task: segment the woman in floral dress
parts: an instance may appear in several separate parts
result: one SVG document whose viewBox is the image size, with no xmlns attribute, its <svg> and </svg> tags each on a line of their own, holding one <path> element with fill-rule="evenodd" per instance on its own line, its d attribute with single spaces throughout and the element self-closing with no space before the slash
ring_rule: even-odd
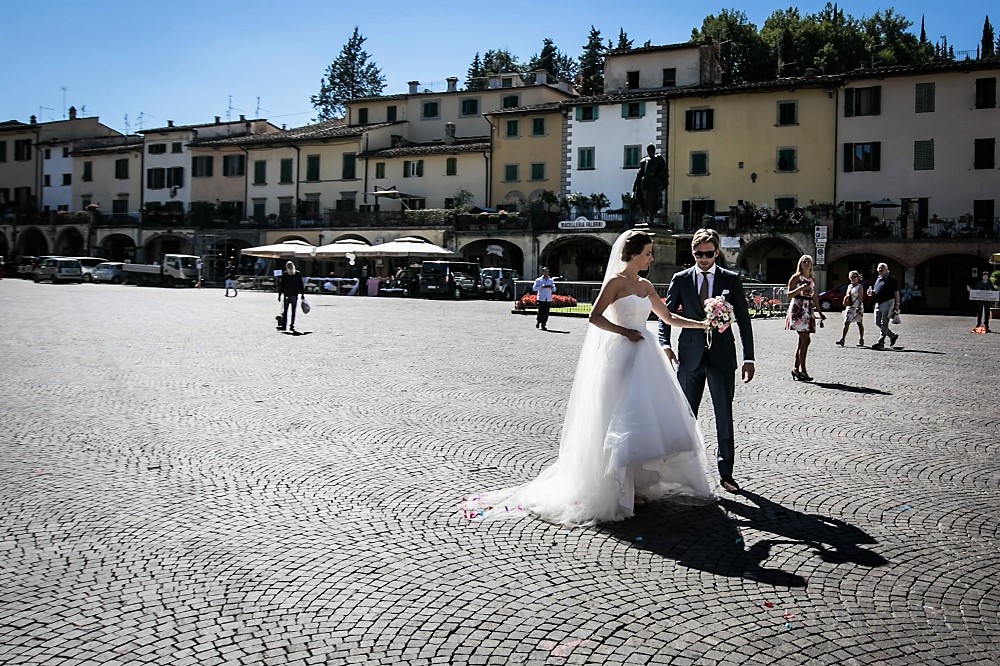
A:
<svg viewBox="0 0 1000 666">
<path fill-rule="evenodd" d="M 863 287 L 860 274 L 856 271 L 851 271 L 849 275 L 850 283 L 846 291 L 844 303 L 845 307 L 843 312 L 844 322 L 842 336 L 835 344 L 844 347 L 846 335 L 852 323 L 858 324 L 860 339 L 857 346 L 864 347 L 864 336 L 863 315 L 864 311 L 863 300 Z"/>
<path fill-rule="evenodd" d="M 810 255 L 803 255 L 798 261 L 796 273 L 791 276 L 787 286 L 791 301 L 786 318 L 785 329 L 798 332 L 798 341 L 795 354 L 795 365 L 791 372 L 793 379 L 803 381 L 813 381 L 806 371 L 806 360 L 811 334 L 815 332 L 816 325 L 813 313 L 819 311 L 816 291 L 812 272 L 813 260 Z M 822 321 L 826 317 L 820 312 L 819 316 Z"/>
</svg>

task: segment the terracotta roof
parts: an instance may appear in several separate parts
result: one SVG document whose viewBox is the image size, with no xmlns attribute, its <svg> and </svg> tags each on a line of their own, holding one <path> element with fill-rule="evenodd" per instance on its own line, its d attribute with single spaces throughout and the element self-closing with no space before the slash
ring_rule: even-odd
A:
<svg viewBox="0 0 1000 666">
<path fill-rule="evenodd" d="M 137 131 L 139 134 L 162 133 L 169 133 L 179 131 L 185 131 L 207 127 L 216 127 L 229 125 L 244 124 L 250 122 L 258 122 L 265 121 L 265 119 L 249 119 L 245 118 L 241 120 L 227 121 L 217 123 L 213 122 L 197 124 L 168 126 Z"/>
<path fill-rule="evenodd" d="M 404 100 L 410 95 L 407 93 L 402 93 L 393 95 L 361 97 L 348 100 L 344 103 L 346 104 L 367 103 L 380 101 Z"/>
<path fill-rule="evenodd" d="M 617 51 L 613 49 L 606 54 L 606 57 L 618 55 L 628 55 L 664 51 L 688 49 L 697 47 L 701 45 L 699 42 L 688 42 L 663 45 L 653 45 L 634 48 L 626 51 Z"/>
<path fill-rule="evenodd" d="M 822 75 L 806 77 L 791 77 L 753 83 L 724 85 L 709 85 L 647 89 L 582 97 L 560 103 L 568 107 L 596 104 L 624 102 L 654 98 L 663 99 L 677 97 L 708 96 L 749 92 L 828 86 L 841 84 L 844 75 Z"/>
<path fill-rule="evenodd" d="M 484 113 L 484 115 L 495 115 L 510 113 L 531 113 L 558 110 L 568 103 L 564 101 L 562 102 L 550 102 L 503 109 L 498 109 Z"/>
<path fill-rule="evenodd" d="M 490 144 L 489 137 L 470 137 L 456 139 L 454 143 L 449 144 L 442 141 L 438 141 L 412 144 L 405 146 L 375 150 L 360 153 L 358 157 L 366 158 L 381 157 L 396 157 L 414 155 L 448 154 L 464 152 L 477 152 L 489 150 Z"/>
<path fill-rule="evenodd" d="M 7 131 L 9 132 L 14 131 L 23 131 L 29 129 L 40 129 L 38 125 L 31 125 L 15 120 L 6 121 L 0 122 L 0 132 Z"/>
<path fill-rule="evenodd" d="M 863 79 L 883 77 L 957 71 L 1000 70 L 1000 60 L 995 59 L 991 60 L 970 60 L 951 62 L 928 63 L 912 65 L 902 65 L 856 70 L 840 75 L 845 79 Z"/>
<path fill-rule="evenodd" d="M 112 153 L 127 152 L 143 149 L 144 137 L 137 135 L 129 135 L 125 136 L 118 136 L 104 137 L 75 141 L 73 145 L 72 155 L 78 155 Z"/>
<path fill-rule="evenodd" d="M 405 121 L 399 121 L 387 123 L 376 123 L 364 125 L 348 125 L 345 119 L 334 119 L 310 125 L 277 132 L 256 134 L 246 134 L 230 137 L 215 137 L 193 140 L 188 145 L 201 147 L 212 146 L 239 145 L 267 145 L 306 141 L 324 141 L 330 139 L 361 136 L 365 131 L 405 123 Z"/>
</svg>

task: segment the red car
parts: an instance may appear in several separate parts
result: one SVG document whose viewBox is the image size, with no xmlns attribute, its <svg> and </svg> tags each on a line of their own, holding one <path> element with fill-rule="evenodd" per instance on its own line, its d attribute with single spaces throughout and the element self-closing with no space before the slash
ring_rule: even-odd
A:
<svg viewBox="0 0 1000 666">
<path fill-rule="evenodd" d="M 843 310 L 843 300 L 850 283 L 840 285 L 836 287 L 820 293 L 817 298 L 822 311 L 827 312 Z M 873 281 L 863 280 L 863 304 L 866 311 L 872 311 L 874 300 L 868 293 L 868 289 L 874 285 Z"/>
</svg>

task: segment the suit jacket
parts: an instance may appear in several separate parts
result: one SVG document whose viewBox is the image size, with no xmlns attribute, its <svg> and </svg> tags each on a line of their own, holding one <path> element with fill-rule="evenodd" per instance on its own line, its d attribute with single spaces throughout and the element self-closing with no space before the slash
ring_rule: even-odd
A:
<svg viewBox="0 0 1000 666">
<path fill-rule="evenodd" d="M 710 354 L 713 366 L 730 368 L 734 372 L 738 366 L 733 329 L 732 325 L 724 333 L 712 332 L 712 347 L 706 348 L 706 332 L 698 329 L 682 329 L 675 349 L 681 369 L 692 371 L 700 366 L 704 354 Z M 723 296 L 733 307 L 741 339 L 744 361 L 754 361 L 754 348 L 752 327 L 747 303 L 742 283 L 737 273 L 716 266 L 712 296 Z M 696 265 L 673 275 L 668 289 L 666 303 L 668 310 L 696 320 L 704 318 L 704 306 L 698 294 L 696 276 L 699 272 Z M 671 327 L 660 321 L 659 336 L 661 347 L 670 345 Z"/>
</svg>

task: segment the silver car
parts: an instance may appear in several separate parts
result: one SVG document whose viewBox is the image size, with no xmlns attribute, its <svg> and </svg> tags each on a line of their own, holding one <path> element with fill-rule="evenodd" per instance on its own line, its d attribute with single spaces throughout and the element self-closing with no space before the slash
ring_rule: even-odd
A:
<svg viewBox="0 0 1000 666">
<path fill-rule="evenodd" d="M 86 282 L 92 282 L 92 272 L 96 266 L 106 261 L 105 259 L 93 257 L 74 257 L 80 261 L 83 272 L 83 280 Z"/>
<path fill-rule="evenodd" d="M 507 300 L 513 300 L 514 292 L 514 282 L 520 279 L 518 272 L 507 268 L 485 268 L 481 271 L 484 293 L 487 298 L 501 298 Z"/>
<path fill-rule="evenodd" d="M 33 275 L 33 280 L 37 283 L 44 280 L 50 280 L 54 283 L 63 282 L 72 282 L 81 283 L 83 279 L 83 271 L 79 260 L 74 258 L 58 257 L 60 258 L 48 258 L 41 262 L 36 268 Z"/>
<path fill-rule="evenodd" d="M 125 280 L 125 274 L 122 269 L 124 262 L 103 262 L 94 267 L 91 277 L 94 283 L 98 283 L 105 282 L 115 284 L 122 284 Z"/>
</svg>

